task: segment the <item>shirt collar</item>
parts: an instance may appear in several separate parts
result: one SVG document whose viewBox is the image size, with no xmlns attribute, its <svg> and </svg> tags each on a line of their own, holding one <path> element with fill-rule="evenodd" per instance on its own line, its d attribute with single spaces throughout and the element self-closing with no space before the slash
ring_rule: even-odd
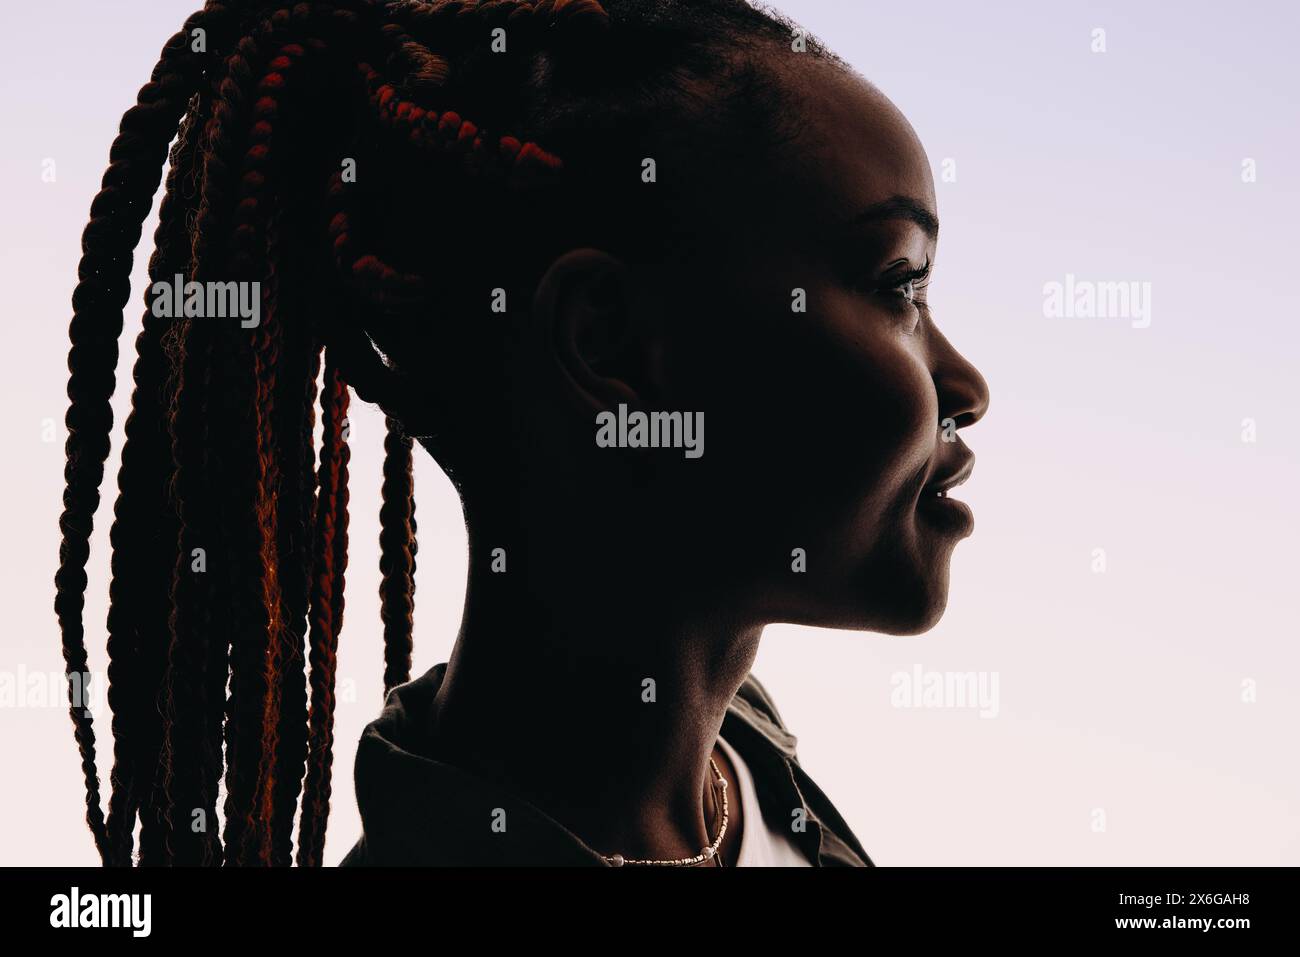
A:
<svg viewBox="0 0 1300 957">
<path fill-rule="evenodd" d="M 357 753 L 354 777 L 364 836 L 343 862 L 409 866 L 571 866 L 608 866 L 601 854 L 556 820 L 503 786 L 426 755 L 427 717 L 447 667 L 443 662 L 418 678 L 391 691 L 380 716 L 365 728 Z M 761 797 L 777 807 L 805 807 L 810 826 L 797 838 L 816 863 L 830 850 L 845 858 L 843 863 L 870 864 L 850 833 L 850 845 L 832 835 L 829 842 L 823 834 L 828 816 L 848 830 L 829 803 L 809 805 L 800 783 L 806 779 L 795 758 L 796 737 L 786 729 L 767 692 L 751 674 L 728 707 L 722 731 L 750 767 Z M 825 798 L 813 785 L 818 800 Z"/>
</svg>

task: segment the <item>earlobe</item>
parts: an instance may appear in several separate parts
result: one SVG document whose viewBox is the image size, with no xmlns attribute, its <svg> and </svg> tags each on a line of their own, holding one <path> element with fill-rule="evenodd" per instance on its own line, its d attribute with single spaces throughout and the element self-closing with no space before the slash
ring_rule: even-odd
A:
<svg viewBox="0 0 1300 957">
<path fill-rule="evenodd" d="M 537 325 L 575 403 L 589 414 L 616 407 L 620 404 L 639 405 L 638 372 L 642 365 L 640 332 L 636 323 L 629 270 L 622 261 L 600 250 L 586 248 L 568 251 L 553 262 L 539 282 L 534 300 L 534 314 Z"/>
</svg>

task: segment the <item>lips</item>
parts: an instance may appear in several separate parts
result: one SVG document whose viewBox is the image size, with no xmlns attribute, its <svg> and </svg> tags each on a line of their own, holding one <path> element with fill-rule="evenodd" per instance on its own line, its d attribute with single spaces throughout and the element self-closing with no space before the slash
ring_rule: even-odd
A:
<svg viewBox="0 0 1300 957">
<path fill-rule="evenodd" d="M 963 448 L 958 453 L 960 457 L 954 465 L 937 469 L 939 474 L 923 487 L 917 505 L 917 514 L 922 516 L 928 527 L 935 528 L 957 540 L 970 535 L 974 527 L 974 517 L 971 509 L 965 502 L 949 497 L 949 492 L 967 480 L 973 470 L 974 456 Z"/>
<path fill-rule="evenodd" d="M 967 452 L 954 468 L 948 470 L 925 485 L 921 493 L 922 498 L 946 498 L 951 490 L 965 482 L 971 475 L 974 465 L 974 456 Z"/>
</svg>

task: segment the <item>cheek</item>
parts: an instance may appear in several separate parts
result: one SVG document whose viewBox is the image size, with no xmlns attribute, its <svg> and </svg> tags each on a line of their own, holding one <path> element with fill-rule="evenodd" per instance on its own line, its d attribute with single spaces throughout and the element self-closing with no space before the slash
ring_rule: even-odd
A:
<svg viewBox="0 0 1300 957">
<path fill-rule="evenodd" d="M 868 329 L 855 337 L 845 355 L 851 360 L 851 399 L 858 435 L 864 446 L 864 452 L 879 466 L 882 485 L 911 476 L 924 467 L 932 449 L 937 427 L 938 405 L 934 385 L 924 359 L 920 340 L 903 333 L 887 318 L 866 324 Z"/>
<path fill-rule="evenodd" d="M 823 481 L 841 478 L 847 491 L 879 501 L 895 495 L 923 469 L 933 447 L 937 418 L 937 400 L 920 339 L 906 333 L 903 319 L 883 309 L 875 308 L 857 296 L 825 294 L 827 308 L 818 316 L 809 316 L 788 340 L 777 344 L 799 415 L 787 423 L 794 442 L 801 444 L 808 461 L 824 464 Z"/>
<path fill-rule="evenodd" d="M 679 370 L 696 407 L 706 409 L 708 469 L 719 481 L 760 488 L 769 521 L 784 513 L 800 524 L 852 521 L 858 525 L 871 510 L 884 514 L 910 486 L 927 463 L 937 435 L 937 401 L 920 340 L 905 334 L 898 318 L 851 295 L 824 289 L 810 291 L 809 299 L 823 308 L 802 313 L 783 310 L 756 311 L 752 300 L 709 324 L 711 333 L 726 329 L 726 334 L 698 336 Z"/>
</svg>

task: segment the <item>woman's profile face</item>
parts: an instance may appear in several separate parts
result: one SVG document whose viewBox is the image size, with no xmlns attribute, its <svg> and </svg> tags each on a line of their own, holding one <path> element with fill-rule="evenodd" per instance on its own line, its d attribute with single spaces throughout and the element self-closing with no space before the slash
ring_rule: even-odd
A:
<svg viewBox="0 0 1300 957">
<path fill-rule="evenodd" d="M 936 484 L 965 478 L 973 458 L 957 430 L 981 418 L 989 400 L 982 376 L 948 342 L 925 303 L 930 274 L 936 276 L 937 207 L 928 158 L 908 122 L 882 94 L 845 70 L 810 58 L 801 72 L 788 80 L 803 128 L 796 140 L 783 148 L 746 221 L 730 230 L 688 283 L 692 294 L 665 304 L 663 311 L 681 317 L 666 333 L 663 401 L 669 408 L 705 411 L 706 454 L 674 471 L 685 485 L 663 499 L 675 504 L 661 517 L 693 551 L 707 554 L 714 580 L 728 583 L 766 620 L 913 634 L 933 626 L 946 605 L 949 557 L 958 541 L 972 532 L 973 518 L 966 506 L 936 496 Z"/>
</svg>

